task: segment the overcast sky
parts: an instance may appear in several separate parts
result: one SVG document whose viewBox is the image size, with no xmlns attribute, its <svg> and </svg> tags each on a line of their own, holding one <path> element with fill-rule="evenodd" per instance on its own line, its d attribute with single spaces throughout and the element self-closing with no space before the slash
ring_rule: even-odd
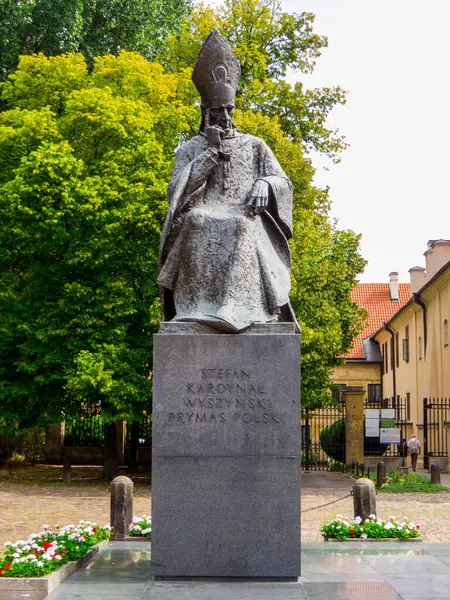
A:
<svg viewBox="0 0 450 600">
<path fill-rule="evenodd" d="M 450 238 L 450 168 L 449 164 L 450 128 L 450 0 L 283 0 L 287 12 L 313 12 L 316 16 L 315 31 L 329 37 L 329 48 L 324 50 L 313 75 L 300 77 L 308 87 L 340 85 L 348 91 L 348 103 L 335 110 L 329 121 L 333 128 L 338 127 L 351 145 L 345 152 L 341 163 L 337 167 L 314 156 L 314 164 L 318 167 L 316 181 L 321 186 L 330 185 L 334 216 L 339 219 L 340 226 L 362 233 L 362 253 L 369 262 L 360 280 L 367 282 L 386 282 L 390 271 L 400 271 L 400 281 L 409 282 L 408 269 L 415 265 L 424 265 L 423 253 L 428 239 Z M 321 164 L 328 166 L 330 170 L 324 170 Z"/>
</svg>

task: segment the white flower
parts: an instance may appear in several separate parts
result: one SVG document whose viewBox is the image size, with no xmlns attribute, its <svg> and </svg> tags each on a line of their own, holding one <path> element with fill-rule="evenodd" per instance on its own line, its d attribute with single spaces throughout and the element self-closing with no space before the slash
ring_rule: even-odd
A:
<svg viewBox="0 0 450 600">
<path fill-rule="evenodd" d="M 376 515 L 372 514 L 370 514 L 369 517 L 369 519 L 376 519 Z"/>
<path fill-rule="evenodd" d="M 53 558 L 56 560 L 60 561 L 62 558 L 60 555 L 55 555 Z"/>
<path fill-rule="evenodd" d="M 363 539 L 367 539 L 368 537 L 368 535 L 364 533 L 361 535 L 362 540 Z"/>
<path fill-rule="evenodd" d="M 386 530 L 390 530 L 394 528 L 394 525 L 391 523 L 389 522 L 385 524 L 384 527 Z"/>
<path fill-rule="evenodd" d="M 44 564 L 42 561 L 38 561 L 36 564 L 36 566 L 39 568 L 41 568 L 45 565 Z"/>
<path fill-rule="evenodd" d="M 5 548 L 6 547 L 11 546 L 13 546 L 12 542 L 8 541 L 4 543 Z"/>
<path fill-rule="evenodd" d="M 140 520 L 140 518 L 136 516 L 134 517 L 133 518 L 133 523 L 138 523 Z"/>
<path fill-rule="evenodd" d="M 15 558 L 19 558 L 20 557 L 20 553 L 16 552 L 11 555 Z"/>
<path fill-rule="evenodd" d="M 355 516 L 354 523 L 359 524 L 362 522 L 362 521 L 361 517 L 357 516 L 356 518 Z"/>
<path fill-rule="evenodd" d="M 42 524 L 42 528 L 45 530 L 47 530 L 49 528 L 48 524 L 44 524 L 43 526 Z"/>
<path fill-rule="evenodd" d="M 146 534 L 151 532 L 151 528 L 147 528 L 149 529 L 142 530 L 142 535 L 145 536 Z"/>
</svg>

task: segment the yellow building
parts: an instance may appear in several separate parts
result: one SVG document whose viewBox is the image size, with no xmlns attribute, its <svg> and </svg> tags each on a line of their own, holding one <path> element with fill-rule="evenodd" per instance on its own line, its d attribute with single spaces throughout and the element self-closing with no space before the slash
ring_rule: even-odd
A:
<svg viewBox="0 0 450 600">
<path fill-rule="evenodd" d="M 378 344 L 370 337 L 402 307 L 409 301 L 411 295 L 410 284 L 398 284 L 398 273 L 391 272 L 389 283 L 360 283 L 352 290 L 351 297 L 352 301 L 365 310 L 367 314 L 361 334 L 355 340 L 352 348 L 345 358 L 345 363 L 335 369 L 332 378 L 333 383 L 343 386 L 362 386 L 367 393 L 368 398 L 380 400 L 383 395 L 382 384 L 382 371 L 381 354 Z"/>
<path fill-rule="evenodd" d="M 414 267 L 410 269 L 411 281 L 411 296 L 408 302 L 395 313 L 372 337 L 380 349 L 382 364 L 382 383 L 383 397 L 392 397 L 406 402 L 407 416 L 410 426 L 410 433 L 415 433 L 421 442 L 426 442 L 429 454 L 436 457 L 442 457 L 441 468 L 448 468 L 448 452 L 450 444 L 447 433 L 447 422 L 450 426 L 450 356 L 448 323 L 450 319 L 450 240 L 431 240 L 425 253 L 426 267 Z M 424 420 L 428 422 L 428 440 L 424 439 Z M 428 409 L 424 415 L 424 398 Z"/>
</svg>

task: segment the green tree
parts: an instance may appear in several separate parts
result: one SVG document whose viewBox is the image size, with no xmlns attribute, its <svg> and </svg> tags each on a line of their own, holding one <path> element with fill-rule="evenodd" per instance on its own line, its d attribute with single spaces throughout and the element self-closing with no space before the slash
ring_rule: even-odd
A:
<svg viewBox="0 0 450 600">
<path fill-rule="evenodd" d="M 97 58 L 90 76 L 82 55 L 22 57 L 17 71 L 3 87 L 3 96 L 10 108 L 0 114 L 0 392 L 1 413 L 6 425 L 46 424 L 78 410 L 80 402 L 102 403 L 107 420 L 132 419 L 151 406 L 151 365 L 152 335 L 159 318 L 156 277 L 160 228 L 167 209 L 166 186 L 172 170 L 174 151 L 193 111 L 179 99 L 187 74 L 165 74 L 159 64 L 151 64 L 138 54 L 123 52 L 118 55 Z"/>
<path fill-rule="evenodd" d="M 350 293 L 366 263 L 359 253 L 360 236 L 351 231 L 342 231 L 328 216 L 330 204 L 328 190 L 321 190 L 313 185 L 314 170 L 309 160 L 305 160 L 302 146 L 292 141 L 284 134 L 277 118 L 273 119 L 251 111 L 237 112 L 236 120 L 242 130 L 261 137 L 270 145 L 293 184 L 294 192 L 294 235 L 291 241 L 292 261 L 292 282 L 291 301 L 301 327 L 302 381 L 302 406 L 314 408 L 330 403 L 330 377 L 333 368 L 342 362 L 341 358 L 352 346 L 354 337 L 359 333 L 365 313 L 350 299 Z"/>
<path fill-rule="evenodd" d="M 47 55 L 56 55 L 71 52 L 82 52 L 90 64 L 94 56 L 111 53 L 116 54 L 121 50 L 137 51 L 150 60 L 163 49 L 168 35 L 177 29 L 189 6 L 189 0 L 20 0 L 2 0 L 0 15 L 0 79 L 4 79 L 16 68 L 20 55 L 43 52 Z"/>
<path fill-rule="evenodd" d="M 340 87 L 306 90 L 301 82 L 292 85 L 285 80 L 288 71 L 295 70 L 302 73 L 312 72 L 322 49 L 328 45 L 327 38 L 316 34 L 313 29 L 314 15 L 306 12 L 296 15 L 283 12 L 280 0 L 225 0 L 220 6 L 213 9 L 202 4 L 195 6 L 182 25 L 180 34 L 169 38 L 168 47 L 163 56 L 163 61 L 170 69 L 177 70 L 181 67 L 192 67 L 204 39 L 212 29 L 217 29 L 229 41 L 241 63 L 242 77 L 236 100 L 237 107 L 266 115 L 272 118 L 276 116 L 283 132 L 293 141 L 302 144 L 307 152 L 314 149 L 327 154 L 334 162 L 339 162 L 340 153 L 347 145 L 344 137 L 337 131 L 328 128 L 326 121 L 329 113 L 337 105 L 345 103 L 345 93 Z"/>
</svg>

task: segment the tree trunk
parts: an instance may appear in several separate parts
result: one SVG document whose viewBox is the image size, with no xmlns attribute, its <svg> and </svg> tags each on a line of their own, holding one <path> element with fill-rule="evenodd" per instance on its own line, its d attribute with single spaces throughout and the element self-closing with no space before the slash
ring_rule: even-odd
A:
<svg viewBox="0 0 450 600">
<path fill-rule="evenodd" d="M 118 475 L 119 469 L 119 461 L 116 428 L 116 424 L 114 423 L 104 424 L 104 469 L 103 474 L 106 479 L 112 479 Z"/>
<path fill-rule="evenodd" d="M 130 451 L 128 465 L 128 471 L 131 473 L 138 473 L 139 444 L 139 437 L 140 423 L 137 421 L 130 424 L 131 431 L 130 440 Z"/>
</svg>

